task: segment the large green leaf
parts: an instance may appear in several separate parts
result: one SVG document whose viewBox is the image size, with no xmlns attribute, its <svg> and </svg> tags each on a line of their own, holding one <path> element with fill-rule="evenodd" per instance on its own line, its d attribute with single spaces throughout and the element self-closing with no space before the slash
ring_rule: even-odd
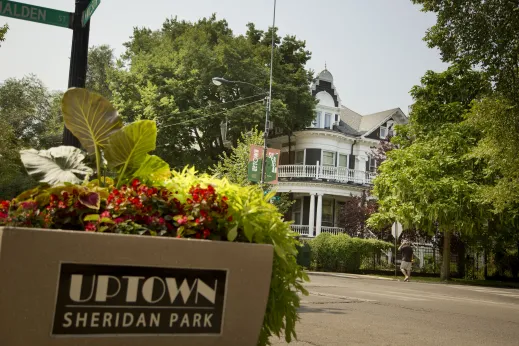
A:
<svg viewBox="0 0 519 346">
<path fill-rule="evenodd" d="M 80 142 L 87 152 L 91 154 L 95 153 L 96 149 L 103 148 L 107 143 L 110 136 L 122 127 L 122 121 L 117 112 L 110 102 L 100 95 L 81 88 L 71 88 L 64 94 L 62 102 L 62 108 L 65 125 Z"/>
<path fill-rule="evenodd" d="M 28 173 L 39 181 L 53 185 L 67 182 L 74 183 L 81 183 L 85 176 L 93 174 L 93 170 L 83 163 L 85 156 L 81 150 L 77 148 L 69 146 L 61 146 L 45 150 L 38 151 L 34 149 L 24 150 L 20 151 L 21 159 Z"/>
<path fill-rule="evenodd" d="M 170 168 L 167 162 L 166 162 L 159 157 L 154 155 L 147 155 L 146 158 L 142 164 L 131 176 L 143 180 L 147 180 L 156 181 L 170 178 L 171 175 Z"/>
<path fill-rule="evenodd" d="M 125 126 L 121 131 L 115 133 L 110 137 L 107 145 L 104 150 L 105 156 L 109 166 L 118 169 L 121 178 L 127 174 L 138 169 L 145 161 L 149 152 L 155 150 L 157 133 L 156 122 L 149 120 L 141 120 Z"/>
</svg>

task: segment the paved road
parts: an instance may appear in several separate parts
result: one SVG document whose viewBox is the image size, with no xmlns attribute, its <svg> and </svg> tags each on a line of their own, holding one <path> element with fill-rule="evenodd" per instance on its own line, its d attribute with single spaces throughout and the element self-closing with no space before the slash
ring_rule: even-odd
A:
<svg viewBox="0 0 519 346">
<path fill-rule="evenodd" d="M 299 341 L 289 344 L 294 346 L 349 345 L 457 345 L 519 345 L 519 290 L 410 282 L 375 279 L 352 275 L 323 276 L 319 275 L 311 275 L 311 282 L 307 286 L 311 296 L 304 297 L 300 312 L 302 319 L 297 328 Z M 284 341 L 273 340 L 273 345 L 287 345 Z"/>
</svg>

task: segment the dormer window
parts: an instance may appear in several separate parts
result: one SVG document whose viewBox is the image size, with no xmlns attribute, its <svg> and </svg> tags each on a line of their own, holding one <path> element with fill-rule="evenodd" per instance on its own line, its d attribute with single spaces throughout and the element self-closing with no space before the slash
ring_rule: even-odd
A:
<svg viewBox="0 0 519 346">
<path fill-rule="evenodd" d="M 389 136 L 393 136 L 393 129 L 394 123 L 391 119 L 381 126 L 380 127 L 380 137 L 381 139 L 385 139 Z"/>
<path fill-rule="evenodd" d="M 319 128 L 321 127 L 320 123 L 321 125 L 321 112 L 316 112 L 316 117 L 313 123 L 313 124 L 315 128 Z"/>
<path fill-rule="evenodd" d="M 331 124 L 332 114 L 330 113 L 325 113 L 325 119 L 324 128 L 328 128 L 327 129 L 331 128 Z"/>
</svg>

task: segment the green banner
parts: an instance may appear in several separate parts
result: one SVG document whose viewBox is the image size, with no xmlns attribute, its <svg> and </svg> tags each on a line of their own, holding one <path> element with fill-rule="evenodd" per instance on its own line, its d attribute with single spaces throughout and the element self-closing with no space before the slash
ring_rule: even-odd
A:
<svg viewBox="0 0 519 346">
<path fill-rule="evenodd" d="M 267 156 L 265 174 L 265 182 L 267 182 L 273 184 L 277 184 L 278 182 L 278 166 L 280 155 L 280 150 L 274 149 L 269 149 L 271 148 L 267 149 Z"/>
<path fill-rule="evenodd" d="M 12 1 L 0 0 L 0 15 L 13 18 L 30 21 L 67 28 L 71 28 L 72 18 L 73 14 L 71 13 L 53 9 L 22 3 Z"/>
<path fill-rule="evenodd" d="M 248 180 L 252 182 L 260 182 L 261 180 L 262 156 L 263 158 L 263 147 L 256 145 L 252 145 L 250 149 L 249 161 L 248 166 Z"/>
</svg>

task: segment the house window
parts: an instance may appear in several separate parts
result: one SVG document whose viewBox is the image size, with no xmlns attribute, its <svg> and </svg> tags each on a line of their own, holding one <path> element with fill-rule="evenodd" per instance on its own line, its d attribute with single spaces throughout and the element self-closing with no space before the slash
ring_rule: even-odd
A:
<svg viewBox="0 0 519 346">
<path fill-rule="evenodd" d="M 384 124 L 380 127 L 380 137 L 381 139 L 385 139 L 389 136 L 392 136 L 393 134 L 393 128 L 394 122 L 391 120 L 390 120 Z"/>
<path fill-rule="evenodd" d="M 377 161 L 375 157 L 371 156 L 370 156 L 368 160 L 368 171 L 371 172 L 376 172 L 377 168 Z"/>
<path fill-rule="evenodd" d="M 313 127 L 320 128 L 321 126 L 321 112 L 316 112 L 316 117 L 313 124 L 315 126 Z"/>
<path fill-rule="evenodd" d="M 298 150 L 300 151 L 296 151 L 295 156 L 295 164 L 298 165 L 303 165 L 304 163 L 304 154 L 305 154 L 304 150 Z"/>
<path fill-rule="evenodd" d="M 322 165 L 327 166 L 335 166 L 335 152 L 325 151 L 323 151 L 322 160 Z"/>
<path fill-rule="evenodd" d="M 325 121 L 324 128 L 331 128 L 331 120 L 332 114 L 330 113 L 325 113 Z"/>
<path fill-rule="evenodd" d="M 348 167 L 348 155 L 343 154 L 339 154 L 338 166 L 341 167 Z"/>
<path fill-rule="evenodd" d="M 292 221 L 293 219 L 295 225 L 301 225 L 302 223 L 302 204 L 303 206 L 302 200 L 300 197 L 299 199 L 295 199 L 295 202 L 292 207 Z"/>
<path fill-rule="evenodd" d="M 327 226 L 333 226 L 333 200 L 331 199 L 324 199 L 323 197 L 322 206 L 322 225 Z"/>
<path fill-rule="evenodd" d="M 384 125 L 380 127 L 380 138 L 383 139 L 387 138 L 388 134 L 388 128 Z"/>
</svg>

